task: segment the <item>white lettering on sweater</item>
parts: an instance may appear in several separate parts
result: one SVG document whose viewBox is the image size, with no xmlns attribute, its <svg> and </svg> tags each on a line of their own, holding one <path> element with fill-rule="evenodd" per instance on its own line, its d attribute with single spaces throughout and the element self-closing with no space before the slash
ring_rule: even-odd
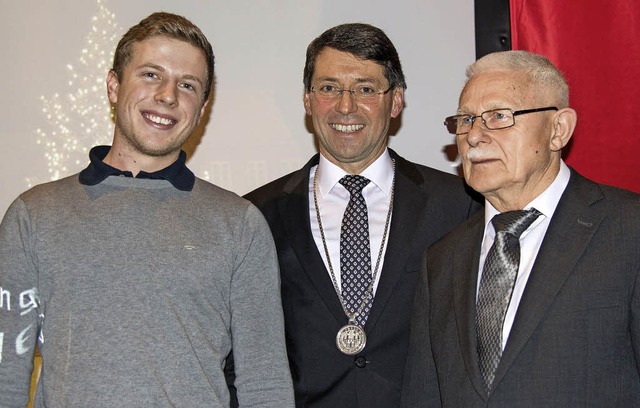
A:
<svg viewBox="0 0 640 408">
<path fill-rule="evenodd" d="M 19 295 L 19 301 L 21 310 L 21 316 L 22 316 L 28 313 L 32 310 L 38 307 L 37 296 L 37 292 L 35 288 L 33 288 L 23 292 Z"/>
<path fill-rule="evenodd" d="M 20 316 L 23 316 L 33 311 L 40 309 L 38 293 L 37 288 L 31 288 L 20 293 L 17 298 Z M 35 326 L 32 322 L 15 337 L 15 351 L 17 355 L 22 355 L 33 349 L 28 343 L 28 340 L 32 337 L 30 333 Z M 0 287 L 0 310 L 11 311 L 11 304 L 12 296 L 10 291 Z M 0 363 L 2 363 L 5 333 L 0 331 Z M 42 309 L 38 314 L 38 324 L 41 325 L 44 319 L 44 315 Z M 45 341 L 41 330 L 38 339 L 41 344 Z"/>
<path fill-rule="evenodd" d="M 22 355 L 26 353 L 33 348 L 26 342 L 32 337 L 28 333 L 34 325 L 31 324 L 17 335 L 15 342 L 15 350 L 17 355 Z M 2 361 L 4 347 L 4 333 L 0 331 L 0 365 Z"/>
<path fill-rule="evenodd" d="M 32 288 L 21 292 L 18 296 L 18 302 L 21 310 L 19 315 L 23 316 L 33 310 L 38 308 L 38 293 L 36 288 Z M 0 288 L 0 310 L 11 311 L 11 292 L 1 287 Z"/>
<path fill-rule="evenodd" d="M 33 325 L 31 324 L 26 328 L 17 336 L 15 344 L 15 347 L 17 355 L 22 355 L 29 351 L 30 347 L 27 345 L 25 347 L 25 343 L 29 340 L 30 336 L 28 334 L 29 330 L 31 329 Z"/>
<path fill-rule="evenodd" d="M 11 299 L 11 295 L 10 291 L 3 289 L 0 285 L 0 309 L 4 309 L 5 307 L 5 302 L 6 304 L 6 310 L 10 311 L 11 309 L 11 302 L 10 304 Z"/>
</svg>

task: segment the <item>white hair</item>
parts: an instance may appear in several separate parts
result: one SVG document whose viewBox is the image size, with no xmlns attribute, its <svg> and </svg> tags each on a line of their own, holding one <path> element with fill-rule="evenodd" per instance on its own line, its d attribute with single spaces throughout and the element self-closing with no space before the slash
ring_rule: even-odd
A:
<svg viewBox="0 0 640 408">
<path fill-rule="evenodd" d="M 548 59 L 540 55 L 525 51 L 503 51 L 488 54 L 479 59 L 468 67 L 466 71 L 467 82 L 475 75 L 484 72 L 503 70 L 523 73 L 529 77 L 532 89 L 545 90 L 549 95 L 553 97 L 558 108 L 565 108 L 569 106 L 569 90 L 567 82 L 564 76 L 559 69 L 552 64 Z"/>
</svg>

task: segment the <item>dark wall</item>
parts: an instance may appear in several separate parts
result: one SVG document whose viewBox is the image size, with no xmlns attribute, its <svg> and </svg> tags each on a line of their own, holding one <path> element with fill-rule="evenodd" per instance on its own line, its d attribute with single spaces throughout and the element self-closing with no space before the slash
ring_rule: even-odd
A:
<svg viewBox="0 0 640 408">
<path fill-rule="evenodd" d="M 475 18 L 476 56 L 477 59 L 489 53 L 497 51 L 505 51 L 511 49 L 510 15 L 509 0 L 475 0 L 474 4 Z"/>
</svg>

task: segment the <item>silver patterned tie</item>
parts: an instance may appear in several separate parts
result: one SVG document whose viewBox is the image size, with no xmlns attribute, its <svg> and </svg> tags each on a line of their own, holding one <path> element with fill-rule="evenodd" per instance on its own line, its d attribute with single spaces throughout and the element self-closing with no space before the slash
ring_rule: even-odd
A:
<svg viewBox="0 0 640 408">
<path fill-rule="evenodd" d="M 362 194 L 362 189 L 371 181 L 366 178 L 356 175 L 346 175 L 339 182 L 350 192 L 351 196 L 344 214 L 341 227 L 340 240 L 341 291 L 346 308 L 350 314 L 357 313 L 361 307 L 363 309 L 356 317 L 355 321 L 360 327 L 364 327 L 372 302 L 372 296 L 368 297 L 366 304 L 361 305 L 372 279 L 371 270 L 371 256 L 367 208 L 365 200 Z"/>
<path fill-rule="evenodd" d="M 535 209 L 503 212 L 495 216 L 492 220 L 496 233 L 495 240 L 486 257 L 478 295 L 476 321 L 477 329 L 478 351 L 480 370 L 488 390 L 490 390 L 495 377 L 495 372 L 502 355 L 502 332 L 504 320 L 515 283 L 520 261 L 520 246 L 519 239 L 522 233 L 542 214 Z"/>
</svg>

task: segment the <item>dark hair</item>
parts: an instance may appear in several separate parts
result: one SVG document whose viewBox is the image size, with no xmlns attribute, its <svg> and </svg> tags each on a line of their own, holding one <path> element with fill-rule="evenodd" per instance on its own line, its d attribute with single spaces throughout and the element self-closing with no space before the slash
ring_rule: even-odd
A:
<svg viewBox="0 0 640 408">
<path fill-rule="evenodd" d="M 311 88 L 311 79 L 313 75 L 315 62 L 318 55 L 324 48 L 329 47 L 344 52 L 350 53 L 360 59 L 374 61 L 383 67 L 385 76 L 389 83 L 391 88 L 401 87 L 406 90 L 406 84 L 398 54 L 393 44 L 382 30 L 369 24 L 357 23 L 337 25 L 324 32 L 310 43 L 307 49 L 305 65 L 303 75 L 303 82 L 307 93 Z"/>
<path fill-rule="evenodd" d="M 201 50 L 206 58 L 207 66 L 207 74 L 204 97 L 204 102 L 208 98 L 213 80 L 214 70 L 214 56 L 212 48 L 206 37 L 199 28 L 186 18 L 178 15 L 164 12 L 157 12 L 150 15 L 128 30 L 121 39 L 116 48 L 113 65 L 113 69 L 120 82 L 125 68 L 132 58 L 133 46 L 137 43 L 156 36 L 163 36 L 186 42 Z"/>
</svg>

